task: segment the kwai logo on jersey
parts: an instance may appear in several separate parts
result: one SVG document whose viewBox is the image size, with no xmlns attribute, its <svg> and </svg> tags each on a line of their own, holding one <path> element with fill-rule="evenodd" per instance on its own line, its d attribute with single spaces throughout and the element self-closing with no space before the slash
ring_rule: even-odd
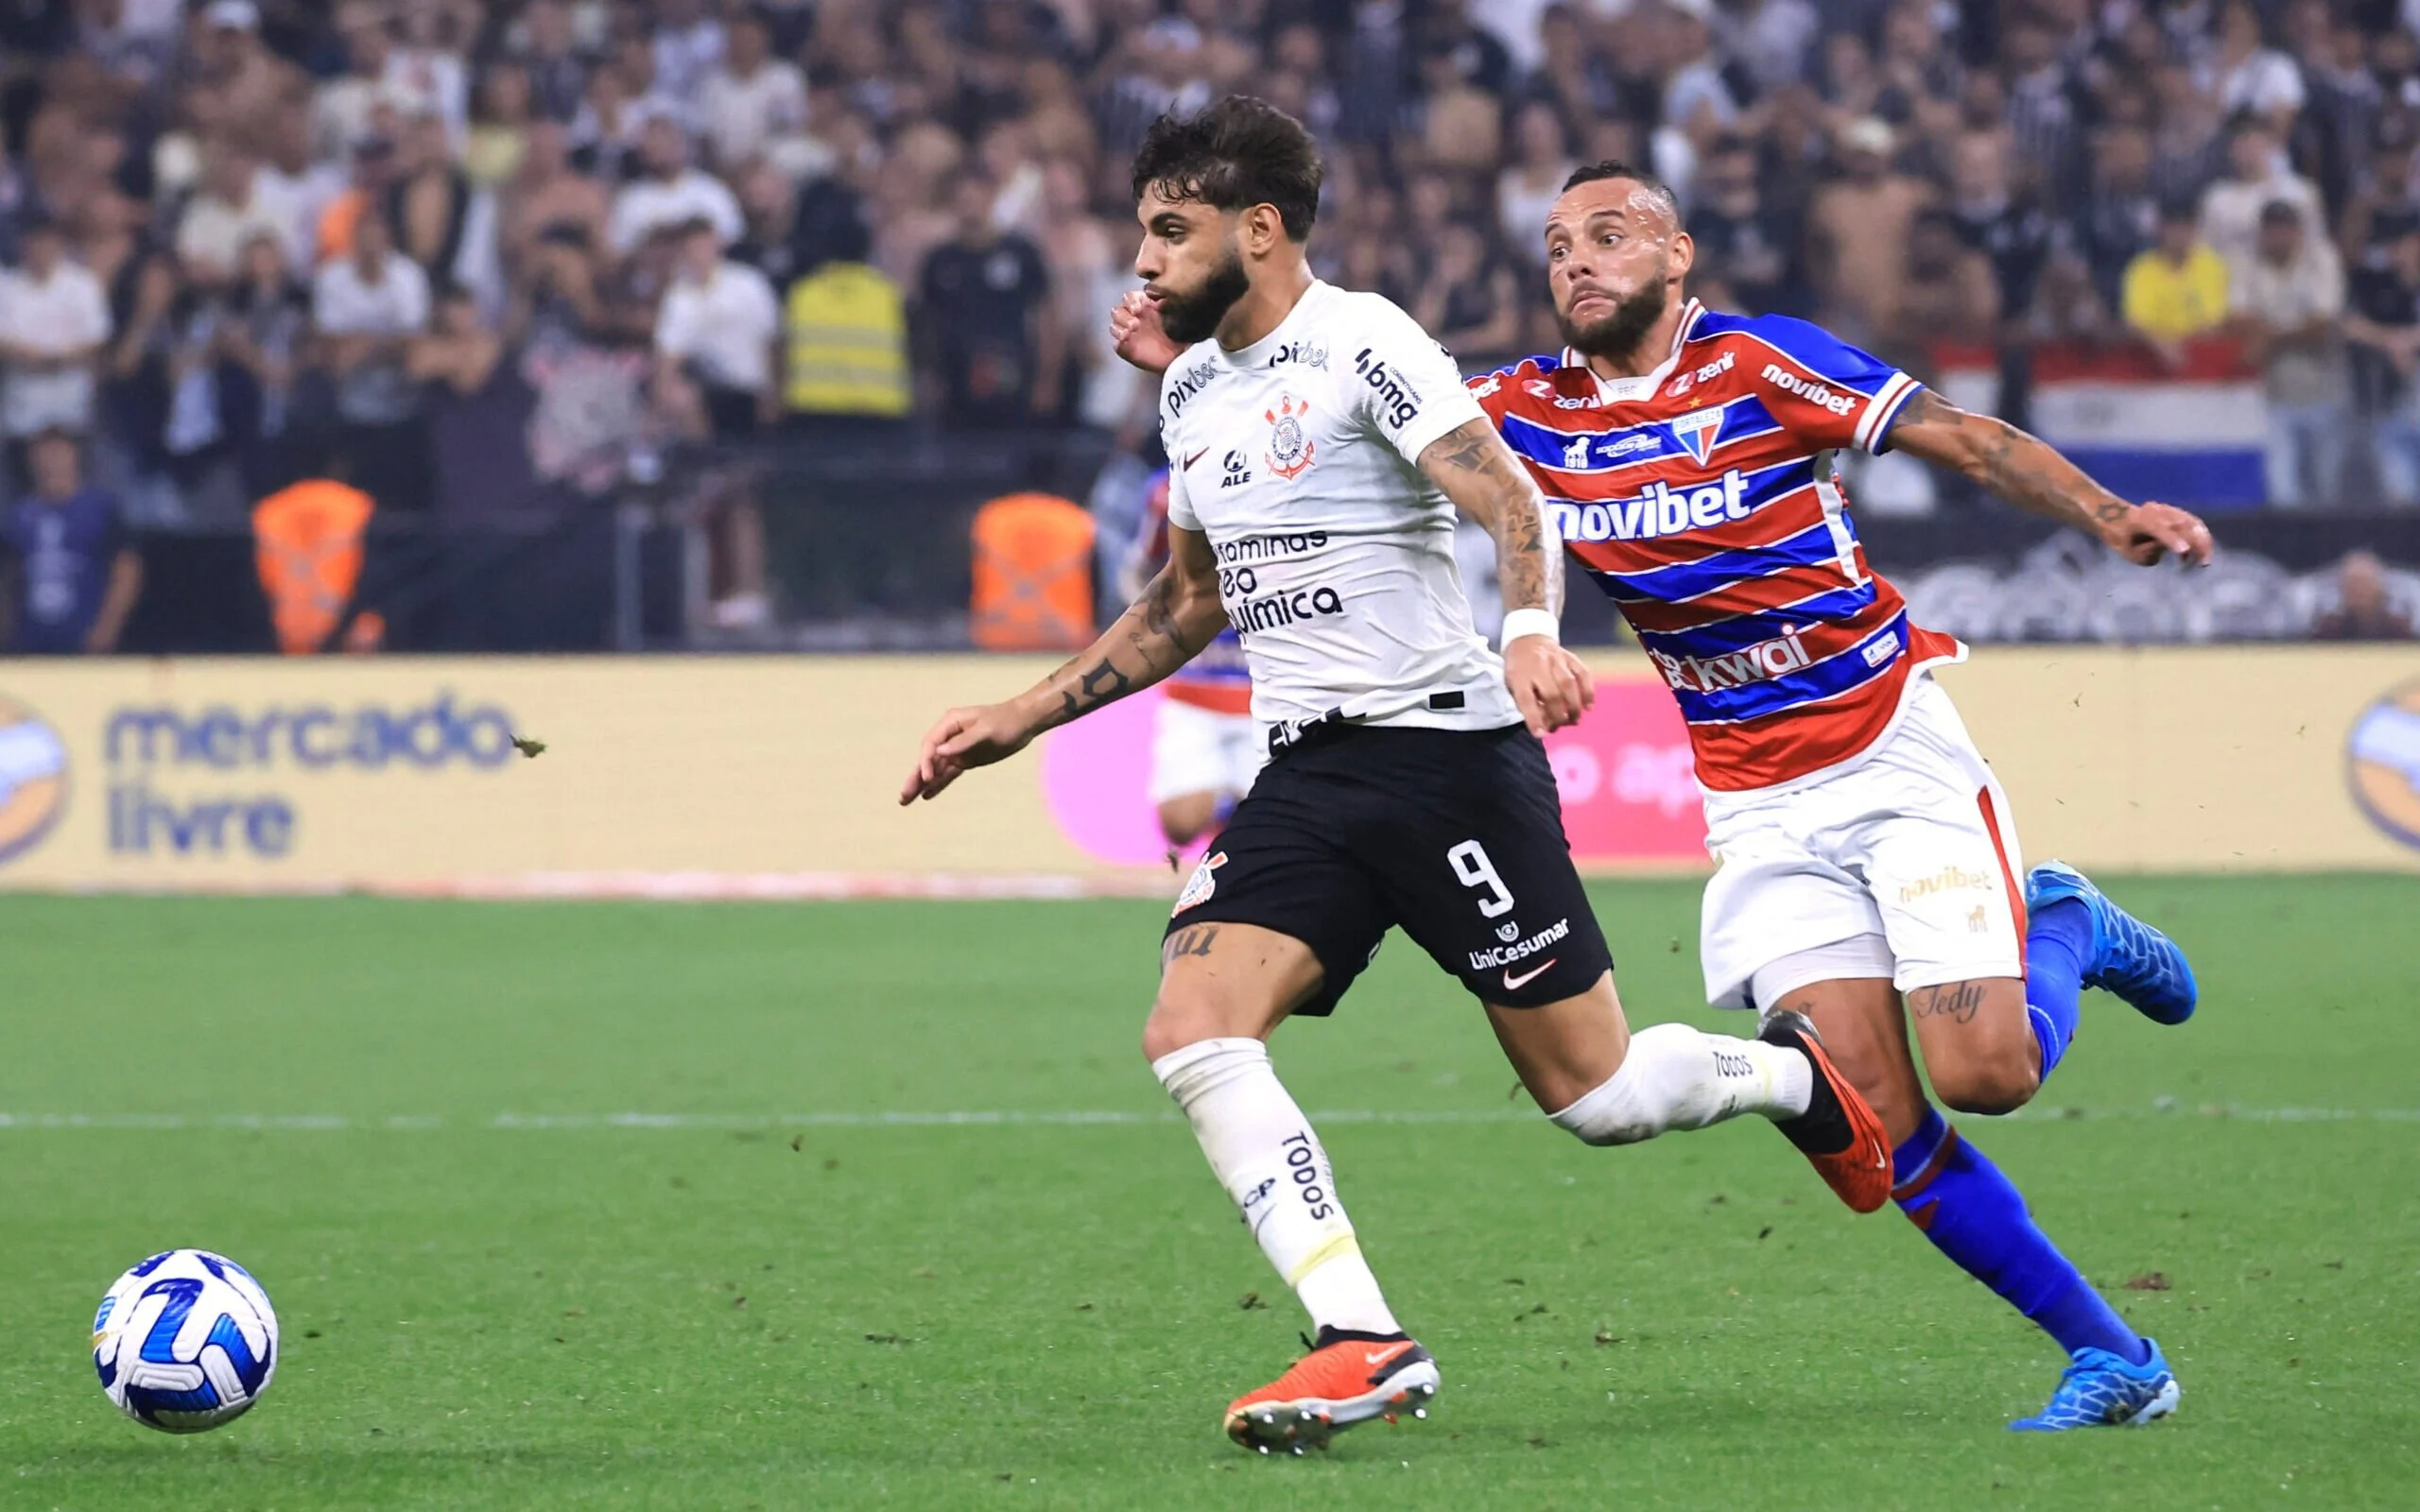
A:
<svg viewBox="0 0 2420 1512">
<path fill-rule="evenodd" d="M 1281 395 L 1280 406 L 1264 412 L 1271 428 L 1265 458 L 1270 471 L 1280 478 L 1291 481 L 1315 465 L 1315 443 L 1307 434 L 1304 422 L 1309 409 L 1307 403 L 1288 394 Z"/>
<path fill-rule="evenodd" d="M 1657 539 L 1693 529 L 1706 529 L 1747 517 L 1756 507 L 1745 499 L 1746 479 L 1740 470 L 1730 469 L 1720 479 L 1693 489 L 1674 489 L 1660 480 L 1632 498 L 1587 504 L 1565 500 L 1549 501 L 1547 507 L 1563 540 L 1567 542 Z"/>
<path fill-rule="evenodd" d="M 1690 412 L 1675 418 L 1668 424 L 1676 439 L 1702 466 L 1706 463 L 1723 421 L 1723 410 L 1717 408 Z"/>
<path fill-rule="evenodd" d="M 1785 676 L 1810 666 L 1813 661 L 1801 640 L 1799 627 L 1791 627 L 1781 635 L 1727 655 L 1714 657 L 1680 656 L 1651 649 L 1649 656 L 1674 690 L 1692 693 L 1710 693 Z"/>
<path fill-rule="evenodd" d="M 0 863 L 35 847 L 48 833 L 66 807 L 69 765 L 65 745 L 55 729 L 31 710 L 6 697 L 0 697 Z"/>
<path fill-rule="evenodd" d="M 1835 415 L 1845 416 L 1864 398 L 1860 395 L 1837 391 L 1824 384 L 1801 377 L 1787 370 L 1777 364 L 1768 364 L 1761 371 L 1761 379 L 1786 392 L 1821 406 Z"/>
</svg>

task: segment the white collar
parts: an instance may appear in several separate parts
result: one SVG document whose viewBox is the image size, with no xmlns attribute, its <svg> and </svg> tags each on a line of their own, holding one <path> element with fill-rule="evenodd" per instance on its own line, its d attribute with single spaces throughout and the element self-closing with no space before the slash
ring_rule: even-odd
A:
<svg viewBox="0 0 2420 1512">
<path fill-rule="evenodd" d="M 1562 365 L 1580 369 L 1595 382 L 1599 404 L 1636 403 L 1651 397 L 1677 364 L 1682 348 L 1704 311 L 1701 302 L 1692 297 L 1684 304 L 1683 318 L 1677 326 L 1670 349 L 1663 363 L 1647 374 L 1612 379 L 1601 378 L 1590 368 L 1585 355 L 1569 347 L 1563 350 Z"/>
</svg>

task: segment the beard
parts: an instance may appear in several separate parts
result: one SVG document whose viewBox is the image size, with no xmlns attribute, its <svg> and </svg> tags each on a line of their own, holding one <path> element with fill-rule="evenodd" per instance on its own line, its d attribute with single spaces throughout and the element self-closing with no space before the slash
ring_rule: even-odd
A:
<svg viewBox="0 0 2420 1512">
<path fill-rule="evenodd" d="M 1632 352 L 1668 309 L 1669 297 L 1662 267 L 1639 288 L 1617 301 L 1612 313 L 1582 325 L 1558 311 L 1558 323 L 1566 345 L 1586 356 L 1620 356 Z"/>
<path fill-rule="evenodd" d="M 1158 311 L 1165 333 L 1177 345 L 1188 347 L 1211 337 L 1229 310 L 1250 291 L 1250 281 L 1239 255 L 1231 245 L 1218 266 L 1214 267 L 1200 290 L 1190 294 L 1161 293 L 1158 297 Z"/>
</svg>

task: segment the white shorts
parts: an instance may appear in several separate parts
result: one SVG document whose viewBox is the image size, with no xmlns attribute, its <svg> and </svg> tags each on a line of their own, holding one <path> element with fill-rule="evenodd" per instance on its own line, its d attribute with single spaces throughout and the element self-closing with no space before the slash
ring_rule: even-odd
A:
<svg viewBox="0 0 2420 1512">
<path fill-rule="evenodd" d="M 1719 1006 L 1751 1007 L 1752 986 L 1769 995 L 1829 976 L 1889 976 L 1898 990 L 1981 978 L 2022 976 L 2023 864 L 2007 800 L 1944 690 L 1920 673 L 1893 730 L 1853 764 L 1774 788 L 1705 794 L 1709 849 L 1719 865 L 1703 894 L 1701 951 L 1708 1001 Z"/>
<path fill-rule="evenodd" d="M 1163 700 L 1156 713 L 1149 798 L 1155 805 L 1187 794 L 1209 792 L 1240 795 L 1248 792 L 1266 758 L 1266 747 L 1251 714 L 1226 714 L 1171 698 Z"/>
</svg>

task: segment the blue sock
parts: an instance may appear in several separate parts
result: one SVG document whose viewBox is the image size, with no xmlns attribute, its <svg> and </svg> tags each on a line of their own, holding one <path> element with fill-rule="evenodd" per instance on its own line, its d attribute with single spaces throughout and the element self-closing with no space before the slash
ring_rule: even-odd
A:
<svg viewBox="0 0 2420 1512">
<path fill-rule="evenodd" d="M 2086 1347 L 2104 1349 L 2135 1365 L 2149 1358 L 2148 1347 L 2035 1226 L 2018 1191 L 1986 1157 L 1958 1136 L 1937 1110 L 1928 1108 L 1917 1131 L 1894 1152 L 1894 1201 L 1938 1249 L 2051 1335 L 2070 1355 Z"/>
<path fill-rule="evenodd" d="M 2093 931 L 2089 911 L 2081 900 L 2064 897 L 2031 915 L 2026 943 L 2026 991 L 2028 1009 L 2040 1050 L 2040 1079 L 2046 1083 L 2076 1033 L 2083 979 L 2093 951 Z"/>
</svg>

